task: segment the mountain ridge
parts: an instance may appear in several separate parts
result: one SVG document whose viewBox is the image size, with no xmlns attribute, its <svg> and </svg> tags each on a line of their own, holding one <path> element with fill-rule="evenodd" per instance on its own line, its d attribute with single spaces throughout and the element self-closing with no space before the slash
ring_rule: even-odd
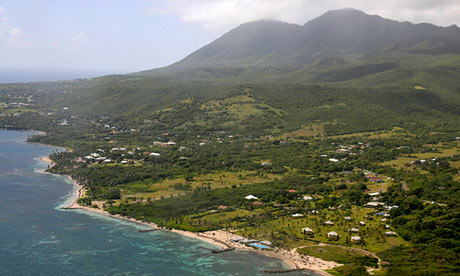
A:
<svg viewBox="0 0 460 276">
<path fill-rule="evenodd" d="M 301 25 L 294 24 L 273 20 L 259 20 L 245 23 L 233 29 L 214 41 L 166 68 L 171 69 L 212 66 L 283 65 L 296 66 L 309 64 L 323 57 L 340 57 L 350 61 L 355 60 L 370 54 L 378 54 L 383 51 L 393 51 L 424 52 L 429 54 L 460 53 L 460 29 L 456 26 L 442 27 L 427 23 L 416 24 L 388 19 L 375 15 L 370 15 L 358 10 L 347 8 L 339 10 L 332 10 Z"/>
</svg>

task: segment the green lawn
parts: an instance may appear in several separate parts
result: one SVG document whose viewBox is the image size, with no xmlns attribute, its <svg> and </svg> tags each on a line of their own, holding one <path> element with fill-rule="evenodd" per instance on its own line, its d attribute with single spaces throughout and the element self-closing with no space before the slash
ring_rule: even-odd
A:
<svg viewBox="0 0 460 276">
<path fill-rule="evenodd" d="M 378 260 L 375 258 L 367 255 L 355 249 L 351 248 L 345 248 L 340 246 L 330 245 L 318 246 L 317 244 L 312 246 L 308 246 L 302 247 L 297 249 L 298 252 L 303 254 L 316 257 L 324 260 L 337 262 L 343 264 L 358 263 L 363 264 L 376 267 Z"/>
<path fill-rule="evenodd" d="M 361 207 L 354 207 L 350 210 L 321 210 L 319 215 L 307 215 L 302 218 L 293 218 L 290 216 L 284 216 L 277 219 L 273 220 L 240 230 L 240 234 L 259 239 L 277 239 L 285 245 L 289 247 L 299 247 L 307 245 L 311 245 L 312 241 L 317 242 L 334 244 L 360 248 L 376 253 L 400 244 L 408 244 L 399 237 L 388 237 L 384 236 L 385 228 L 385 223 L 381 222 L 381 217 L 377 217 L 373 220 L 364 219 L 366 215 L 375 211 Z M 327 233 L 335 230 L 339 235 L 339 240 L 333 241 L 328 239 Z M 361 244 L 352 244 L 350 240 L 353 235 L 359 235 L 364 242 Z M 305 227 L 309 227 L 315 231 L 313 236 L 304 235 L 300 230 Z M 354 227 L 360 229 L 359 233 L 349 233 L 348 230 Z M 329 227 L 323 223 L 329 220 L 335 223 Z M 349 215 L 353 221 L 345 221 L 343 218 Z M 358 221 L 364 221 L 367 225 L 361 226 Z"/>
</svg>

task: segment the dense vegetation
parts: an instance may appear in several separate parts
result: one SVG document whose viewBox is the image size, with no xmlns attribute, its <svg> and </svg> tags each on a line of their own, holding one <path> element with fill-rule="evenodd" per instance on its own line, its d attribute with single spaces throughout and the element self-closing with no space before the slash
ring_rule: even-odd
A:
<svg viewBox="0 0 460 276">
<path fill-rule="evenodd" d="M 104 77 L 88 80 L 0 85 L 0 126 L 10 129 L 32 129 L 44 131 L 46 135 L 31 136 L 28 141 L 59 145 L 68 149 L 50 155 L 57 164 L 48 171 L 70 175 L 87 189 L 81 204 L 156 223 L 161 226 L 199 232 L 217 229 L 229 229 L 246 237 L 270 241 L 275 245 L 346 264 L 331 272 L 337 275 L 368 275 L 368 267 L 377 268 L 377 275 L 458 275 L 460 271 L 460 124 L 460 58 L 457 47 L 459 30 L 455 27 L 441 28 L 426 24 L 412 25 L 365 15 L 356 11 L 345 10 L 329 13 L 302 26 L 263 21 L 244 25 L 173 66 L 129 75 Z M 347 21 L 360 22 L 351 24 L 342 37 L 340 29 Z M 331 230 L 339 234 L 338 240 L 331 240 L 327 235 Z M 314 37 L 322 29 L 330 40 Z M 309 37 L 315 46 L 298 42 Z M 305 227 L 311 227 L 315 233 L 307 234 L 301 230 Z M 360 243 L 351 242 L 352 235 L 360 235 Z M 289 45 L 279 43 L 280 38 L 289 40 Z M 255 200 L 244 199 L 249 195 L 256 196 Z M 261 39 L 253 39 L 253 34 L 261 35 Z M 359 232 L 352 234 L 351 229 L 357 227 Z"/>
</svg>

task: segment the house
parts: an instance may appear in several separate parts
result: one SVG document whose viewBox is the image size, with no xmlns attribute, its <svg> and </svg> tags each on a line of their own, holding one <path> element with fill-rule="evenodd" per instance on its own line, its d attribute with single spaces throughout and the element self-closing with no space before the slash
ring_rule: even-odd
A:
<svg viewBox="0 0 460 276">
<path fill-rule="evenodd" d="M 379 212 L 375 214 L 378 216 L 383 216 L 388 213 L 385 212 Z"/>
<path fill-rule="evenodd" d="M 292 217 L 297 218 L 303 217 L 303 215 L 298 213 L 294 214 L 293 213 Z"/>
<path fill-rule="evenodd" d="M 228 208 L 227 206 L 223 205 L 219 205 L 218 208 L 220 210 L 224 210 Z"/>
<path fill-rule="evenodd" d="M 358 233 L 359 231 L 359 229 L 357 228 L 353 228 L 349 230 L 350 232 L 354 233 Z"/>
<path fill-rule="evenodd" d="M 334 240 L 338 240 L 339 236 L 337 233 L 332 231 L 333 232 L 328 232 L 327 237 L 329 238 L 327 239 Z"/>
<path fill-rule="evenodd" d="M 373 177 L 369 178 L 369 181 L 376 183 L 382 183 L 383 181 L 383 179 L 376 177 Z"/>
<path fill-rule="evenodd" d="M 251 203 L 253 206 L 259 206 L 263 205 L 263 202 L 259 201 L 255 201 Z"/>
<path fill-rule="evenodd" d="M 302 233 L 312 235 L 314 232 L 311 228 L 307 227 L 303 228 L 302 229 Z"/>
<path fill-rule="evenodd" d="M 159 153 L 153 152 L 149 154 L 149 156 L 154 157 L 159 157 L 162 155 Z"/>
<path fill-rule="evenodd" d="M 347 216 L 343 218 L 345 219 L 343 220 L 347 221 L 351 221 L 353 219 L 349 216 Z"/>
<path fill-rule="evenodd" d="M 366 205 L 366 207 L 372 208 L 376 208 L 380 206 L 384 206 L 386 204 L 382 202 L 368 202 Z"/>
<path fill-rule="evenodd" d="M 128 161 L 127 160 L 123 160 L 122 159 L 121 164 L 128 164 Z"/>
<path fill-rule="evenodd" d="M 175 146 L 177 144 L 173 141 L 171 140 L 167 142 L 154 141 L 153 144 L 154 146 L 167 147 Z"/>
<path fill-rule="evenodd" d="M 391 226 L 387 224 L 386 226 L 385 224 L 385 229 L 390 229 L 391 227 Z"/>
<path fill-rule="evenodd" d="M 328 225 L 333 225 L 335 224 L 331 221 L 327 221 L 323 224 Z"/>
<path fill-rule="evenodd" d="M 384 232 L 385 236 L 397 236 L 397 233 L 393 231 L 386 231 L 388 232 Z"/>
<path fill-rule="evenodd" d="M 303 196 L 303 200 L 309 201 L 313 200 L 313 198 L 309 196 Z"/>
<path fill-rule="evenodd" d="M 390 210 L 399 208 L 399 206 L 398 205 L 395 205 L 391 206 L 385 206 L 383 207 L 387 210 Z"/>
<path fill-rule="evenodd" d="M 263 241 L 261 241 L 260 244 L 268 246 L 271 246 L 269 247 L 273 246 L 272 242 L 265 240 Z"/>
<path fill-rule="evenodd" d="M 351 242 L 355 244 L 357 244 L 361 243 L 361 239 L 360 236 L 352 236 L 351 238 Z"/>
<path fill-rule="evenodd" d="M 360 221 L 359 224 L 363 226 L 367 224 L 363 221 Z"/>
<path fill-rule="evenodd" d="M 329 161 L 332 162 L 339 162 L 339 160 L 334 158 L 330 158 Z"/>
<path fill-rule="evenodd" d="M 380 192 L 374 192 L 372 193 L 367 194 L 372 197 L 380 195 Z"/>
<path fill-rule="evenodd" d="M 253 195 L 249 195 L 244 198 L 247 200 L 256 200 L 259 198 Z"/>
</svg>

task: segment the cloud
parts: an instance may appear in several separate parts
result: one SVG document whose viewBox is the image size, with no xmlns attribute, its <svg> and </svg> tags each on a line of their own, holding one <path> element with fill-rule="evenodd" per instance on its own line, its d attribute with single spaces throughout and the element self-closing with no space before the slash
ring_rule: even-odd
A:
<svg viewBox="0 0 460 276">
<path fill-rule="evenodd" d="M 397 0 L 378 1 L 356 0 L 346 1 L 340 0 L 225 0 L 167 0 L 167 11 L 179 15 L 180 19 L 185 22 L 196 23 L 208 29 L 215 29 L 226 28 L 250 21 L 261 19 L 275 19 L 295 23 L 302 24 L 316 17 L 329 10 L 351 7 L 372 14 L 377 14 L 385 17 L 402 21 L 421 22 L 428 22 L 440 25 L 460 24 L 460 2 L 449 0 L 407 0 L 403 1 Z M 150 6 L 151 13 L 165 10 L 158 10 Z"/>
<path fill-rule="evenodd" d="M 30 45 L 30 40 L 31 42 L 32 37 L 25 35 L 22 30 L 18 27 L 13 25 L 8 18 L 4 16 L 0 16 L 0 44 L 2 44 L 6 45 L 10 47 L 16 47 L 22 45 L 22 46 L 26 46 Z"/>
<path fill-rule="evenodd" d="M 76 35 L 72 37 L 71 41 L 72 47 L 77 48 L 82 46 L 86 44 L 90 41 L 90 37 L 83 31 L 78 32 Z"/>
<path fill-rule="evenodd" d="M 149 15 L 156 14 L 170 14 L 171 12 L 169 10 L 156 8 L 155 6 L 150 6 L 145 9 L 145 13 Z"/>
<path fill-rule="evenodd" d="M 1 14 L 4 10 L 0 5 L 0 12 Z"/>
<path fill-rule="evenodd" d="M 18 39 L 21 37 L 22 31 L 21 29 L 17 27 L 14 27 L 9 30 L 9 35 L 6 41 L 9 45 L 14 46 L 16 46 L 18 42 Z"/>
</svg>

